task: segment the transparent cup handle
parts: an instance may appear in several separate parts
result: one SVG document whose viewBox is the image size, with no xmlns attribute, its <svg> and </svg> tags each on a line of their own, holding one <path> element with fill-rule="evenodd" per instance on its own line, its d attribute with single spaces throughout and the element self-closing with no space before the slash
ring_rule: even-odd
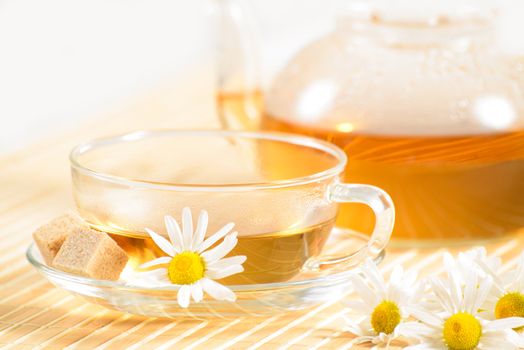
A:
<svg viewBox="0 0 524 350">
<path fill-rule="evenodd" d="M 328 199 L 334 202 L 341 203 L 361 203 L 370 207 L 373 211 L 375 215 L 375 226 L 369 240 L 366 245 L 348 255 L 336 256 L 321 256 L 308 260 L 305 266 L 308 269 L 317 270 L 335 264 L 343 263 L 350 265 L 355 265 L 360 263 L 367 257 L 375 258 L 379 256 L 389 242 L 394 225 L 395 215 L 394 205 L 390 197 L 386 192 L 379 188 L 374 186 L 362 184 L 348 184 L 336 182 L 329 186 Z"/>
</svg>

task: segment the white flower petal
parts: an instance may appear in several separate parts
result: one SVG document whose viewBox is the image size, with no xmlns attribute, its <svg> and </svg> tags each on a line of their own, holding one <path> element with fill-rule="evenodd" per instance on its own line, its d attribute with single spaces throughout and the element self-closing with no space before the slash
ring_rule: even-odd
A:
<svg viewBox="0 0 524 350">
<path fill-rule="evenodd" d="M 504 291 L 502 287 L 503 283 L 496 273 L 484 260 L 476 258 L 475 262 L 482 270 L 482 271 L 488 275 L 493 279 L 495 288 L 501 293 L 505 292 Z"/>
<path fill-rule="evenodd" d="M 236 232 L 234 232 L 225 237 L 223 241 L 215 247 L 210 250 L 201 253 L 201 257 L 208 263 L 211 264 L 227 255 L 236 245 L 238 241 L 236 237 Z"/>
<path fill-rule="evenodd" d="M 403 265 L 396 265 L 393 269 L 389 278 L 389 282 L 397 285 L 403 282 L 404 270 L 402 266 Z"/>
<path fill-rule="evenodd" d="M 390 285 L 388 289 L 387 297 L 387 301 L 388 300 L 395 302 L 398 306 L 404 302 L 406 302 L 406 296 L 402 287 L 395 285 Z"/>
<path fill-rule="evenodd" d="M 494 285 L 496 290 L 492 295 L 496 295 L 498 296 L 506 293 L 506 290 L 520 291 L 521 289 L 518 287 L 519 283 L 516 278 L 516 274 L 514 270 L 510 270 L 500 274 L 499 278 L 499 282 L 495 281 Z"/>
<path fill-rule="evenodd" d="M 352 283 L 354 290 L 364 302 L 374 308 L 378 303 L 379 301 L 373 290 L 371 289 L 359 275 L 355 274 L 348 277 Z"/>
<path fill-rule="evenodd" d="M 226 287 L 208 278 L 204 278 L 199 281 L 204 291 L 208 294 L 215 299 L 220 300 L 226 300 L 232 302 L 236 301 L 236 296 L 233 291 Z"/>
<path fill-rule="evenodd" d="M 201 253 L 210 247 L 225 236 L 225 235 L 229 233 L 234 226 L 234 223 L 229 223 L 223 227 L 215 233 L 209 237 L 197 248 L 197 252 Z"/>
<path fill-rule="evenodd" d="M 524 326 L 524 318 L 520 317 L 510 317 L 506 318 L 503 318 L 488 322 L 483 328 L 486 330 L 502 330 L 516 328 Z"/>
<path fill-rule="evenodd" d="M 164 218 L 165 225 L 170 239 L 174 249 L 177 253 L 183 252 L 184 248 L 182 234 L 179 226 L 176 220 L 171 216 L 166 215 Z"/>
<path fill-rule="evenodd" d="M 399 335 L 408 338 L 413 338 L 430 337 L 436 333 L 434 328 L 426 326 L 425 324 L 418 322 L 404 322 L 397 325 L 395 330 Z"/>
<path fill-rule="evenodd" d="M 437 314 L 427 312 L 427 311 L 418 308 L 414 308 L 408 307 L 405 309 L 408 309 L 409 313 L 419 320 L 423 322 L 428 326 L 431 326 L 435 328 L 441 328 L 444 322 L 445 321 L 436 315 Z"/>
<path fill-rule="evenodd" d="M 344 330 L 354 335 L 359 336 L 366 336 L 361 333 L 361 329 L 358 324 L 350 324 L 348 323 L 345 328 Z M 373 336 L 372 334 L 371 336 Z"/>
<path fill-rule="evenodd" d="M 186 250 L 190 250 L 192 248 L 193 228 L 192 216 L 191 211 L 188 207 L 184 207 L 182 211 L 182 234 L 183 238 L 184 246 Z"/>
<path fill-rule="evenodd" d="M 400 282 L 398 283 L 402 285 L 403 285 L 407 288 L 416 284 L 418 275 L 418 273 L 415 269 L 415 271 L 404 272 L 404 273 Z"/>
<path fill-rule="evenodd" d="M 207 229 L 208 223 L 208 215 L 207 211 L 203 210 L 202 210 L 199 215 L 197 226 L 193 237 L 193 240 L 191 249 L 193 250 L 197 250 L 204 240 Z"/>
<path fill-rule="evenodd" d="M 432 287 L 432 289 L 437 299 L 441 305 L 448 313 L 453 314 L 455 310 L 454 306 L 447 290 L 441 281 L 435 278 L 430 278 L 429 281 Z"/>
<path fill-rule="evenodd" d="M 487 252 L 486 248 L 482 246 L 478 246 L 471 249 L 470 252 L 474 255 L 472 256 L 477 256 L 482 258 L 485 259 L 487 258 Z"/>
<path fill-rule="evenodd" d="M 381 333 L 371 341 L 374 344 L 381 344 L 381 345 L 385 344 L 387 348 L 389 348 L 391 341 L 398 337 L 396 333 L 394 332 L 391 334 L 389 334 Z"/>
<path fill-rule="evenodd" d="M 377 345 L 385 345 L 387 350 L 389 347 L 390 342 L 396 338 L 396 334 L 389 334 L 381 333 L 377 335 L 373 333 L 361 335 L 359 335 L 359 331 L 354 332 L 350 329 L 345 329 L 354 335 L 358 336 L 352 340 L 348 345 L 352 346 L 357 344 L 370 343 Z M 376 346 L 371 349 L 376 349 Z"/>
<path fill-rule="evenodd" d="M 373 310 L 373 308 L 369 305 L 360 301 L 344 301 L 343 304 L 344 304 L 349 308 L 361 314 L 371 314 Z"/>
<path fill-rule="evenodd" d="M 423 344 L 419 344 L 411 345 L 409 346 L 404 348 L 404 350 L 445 350 L 445 348 L 443 347 L 436 347 L 432 344 L 422 343 Z"/>
<path fill-rule="evenodd" d="M 515 282 L 514 284 L 516 288 L 514 289 L 524 293 L 524 253 L 522 253 L 519 258 L 517 268 Z"/>
<path fill-rule="evenodd" d="M 150 287 L 153 287 L 158 285 L 159 286 L 171 286 L 172 284 L 172 282 L 165 276 L 161 276 L 163 277 L 160 277 L 156 280 L 154 281 L 157 283 L 152 283 L 148 286 Z"/>
<path fill-rule="evenodd" d="M 482 342 L 487 341 L 496 340 L 501 338 L 501 334 L 504 337 L 506 335 L 504 331 L 490 331 L 483 328 L 484 331 L 481 338 Z M 485 326 L 486 322 L 483 322 L 483 326 Z"/>
<path fill-rule="evenodd" d="M 170 257 L 160 257 L 142 264 L 139 266 L 138 267 L 138 268 L 143 269 L 151 267 L 157 265 L 169 264 L 172 260 L 172 258 Z"/>
<path fill-rule="evenodd" d="M 375 337 L 375 332 L 371 329 L 370 318 L 365 316 L 356 319 L 352 319 L 347 316 L 343 316 L 346 323 L 346 330 L 351 333 L 358 336 L 368 336 Z"/>
<path fill-rule="evenodd" d="M 517 345 L 507 338 L 507 332 L 498 332 L 496 333 L 491 333 L 489 336 L 483 335 L 480 340 L 478 347 L 479 349 L 498 350 L 503 350 L 501 349 L 508 350 L 517 349 Z"/>
<path fill-rule="evenodd" d="M 464 304 L 467 297 L 464 297 L 463 291 L 461 288 L 461 279 L 460 279 L 457 271 L 453 270 L 452 271 L 448 271 L 449 275 L 448 281 L 449 283 L 449 289 L 446 294 L 451 298 L 452 312 L 463 311 L 465 306 Z M 477 285 L 475 281 L 475 286 Z"/>
<path fill-rule="evenodd" d="M 409 302 L 411 304 L 415 303 L 420 305 L 420 301 L 424 295 L 427 284 L 427 280 L 423 280 L 415 284 L 413 293 L 411 295 Z"/>
<path fill-rule="evenodd" d="M 189 285 L 181 285 L 179 289 L 177 295 L 177 300 L 179 304 L 182 308 L 186 308 L 189 306 L 191 293 L 191 286 Z"/>
<path fill-rule="evenodd" d="M 471 280 L 466 281 L 464 288 L 463 297 L 458 296 L 461 300 L 461 304 L 460 310 L 465 311 L 471 314 L 476 314 L 479 308 L 475 309 L 477 297 L 478 287 L 477 289 L 478 283 L 478 278 L 477 273 L 473 272 L 469 275 L 473 276 Z M 461 294 L 460 287 L 461 286 L 457 286 L 459 294 L 460 292 Z"/>
<path fill-rule="evenodd" d="M 380 336 L 361 336 L 352 340 L 351 343 L 355 345 L 371 342 L 370 343 L 376 344 L 380 344 L 381 342 L 376 340 L 380 340 Z"/>
<path fill-rule="evenodd" d="M 244 268 L 240 265 L 231 265 L 231 266 L 224 268 L 217 270 L 219 269 L 207 269 L 206 271 L 206 275 L 210 278 L 215 279 L 219 279 L 224 278 L 230 276 L 234 274 L 240 273 L 244 271 Z"/>
<path fill-rule="evenodd" d="M 375 262 L 371 258 L 367 258 L 363 265 L 362 272 L 374 289 L 374 293 L 378 299 L 382 300 L 387 299 L 386 286 L 385 282 Z"/>
<path fill-rule="evenodd" d="M 215 269 L 220 269 L 225 268 L 232 265 L 241 265 L 247 260 L 247 256 L 232 256 L 234 257 L 229 257 L 218 260 L 211 262 L 209 262 L 207 266 L 210 268 Z"/>
<path fill-rule="evenodd" d="M 449 252 L 444 252 L 442 259 L 443 259 L 443 264 L 446 271 L 452 271 L 452 270 L 456 269 L 457 264 L 455 259 L 453 257 Z"/>
<path fill-rule="evenodd" d="M 153 231 L 147 228 L 145 229 L 150 236 L 158 247 L 163 251 L 170 256 L 174 256 L 176 253 L 172 245 L 163 237 L 159 235 Z"/>
<path fill-rule="evenodd" d="M 480 311 L 477 313 L 479 316 L 479 317 L 486 320 L 494 320 L 495 318 L 494 312 L 495 304 L 489 305 L 489 307 L 487 303 L 483 306 L 488 310 Z"/>
<path fill-rule="evenodd" d="M 510 342 L 514 344 L 518 347 L 520 348 L 524 348 L 524 334 L 520 334 L 513 330 L 509 330 L 508 332 L 507 330 L 507 338 Z"/>
<path fill-rule="evenodd" d="M 199 282 L 198 280 L 197 282 L 196 282 L 190 286 L 191 294 L 192 297 L 194 301 L 198 303 L 199 302 L 203 300 L 203 291 L 202 287 Z"/>
<path fill-rule="evenodd" d="M 482 278 L 478 286 L 475 300 L 472 308 L 471 313 L 477 313 L 480 308 L 485 304 L 486 299 L 488 295 L 492 289 L 493 285 L 493 279 L 489 276 L 485 276 L 487 277 Z"/>
</svg>

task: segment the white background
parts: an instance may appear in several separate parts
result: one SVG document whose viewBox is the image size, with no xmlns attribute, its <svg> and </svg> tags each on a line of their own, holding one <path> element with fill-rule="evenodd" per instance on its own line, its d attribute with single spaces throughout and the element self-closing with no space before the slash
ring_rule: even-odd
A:
<svg viewBox="0 0 524 350">
<path fill-rule="evenodd" d="M 14 151 L 36 140 L 76 126 L 87 118 L 97 118 L 120 106 L 129 105 L 133 100 L 163 84 L 185 84 L 199 66 L 212 61 L 212 24 L 209 20 L 209 3 L 214 0 L 0 0 L 0 154 Z M 266 70 L 277 69 L 290 54 L 315 37 L 329 30 L 333 23 L 334 14 L 339 5 L 337 0 L 251 0 L 250 4 L 256 17 L 263 60 Z M 213 80 L 213 72 L 208 73 L 206 79 Z"/>
</svg>

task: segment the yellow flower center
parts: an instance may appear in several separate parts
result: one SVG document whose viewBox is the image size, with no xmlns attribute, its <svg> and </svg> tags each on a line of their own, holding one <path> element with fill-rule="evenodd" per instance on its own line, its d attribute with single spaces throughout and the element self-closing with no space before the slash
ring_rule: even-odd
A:
<svg viewBox="0 0 524 350">
<path fill-rule="evenodd" d="M 472 350 L 476 348 L 479 343 L 482 331 L 481 323 L 472 315 L 468 313 L 457 313 L 447 319 L 444 324 L 443 333 L 444 340 L 449 350 Z"/>
<path fill-rule="evenodd" d="M 495 317 L 498 319 L 510 317 L 524 317 L 524 295 L 518 292 L 514 292 L 506 294 L 497 301 L 495 308 Z"/>
<path fill-rule="evenodd" d="M 169 264 L 168 269 L 168 277 L 173 284 L 183 285 L 191 284 L 203 278 L 205 269 L 205 263 L 201 256 L 198 253 L 186 251 L 175 255 Z"/>
<path fill-rule="evenodd" d="M 498 319 L 510 317 L 524 317 L 524 294 L 517 292 L 508 293 L 501 297 L 497 302 L 495 308 L 495 318 Z M 519 327 L 514 330 L 521 331 L 524 327 Z"/>
<path fill-rule="evenodd" d="M 401 319 L 400 310 L 397 305 L 393 302 L 385 300 L 376 306 L 372 313 L 371 318 L 371 324 L 374 330 L 378 334 L 383 333 L 387 334 L 391 334 L 395 330 L 396 326 L 400 323 Z"/>
</svg>

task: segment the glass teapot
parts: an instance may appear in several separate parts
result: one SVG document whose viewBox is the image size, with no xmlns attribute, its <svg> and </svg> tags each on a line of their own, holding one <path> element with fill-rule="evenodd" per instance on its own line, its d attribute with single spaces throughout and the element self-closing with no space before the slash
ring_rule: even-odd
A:
<svg viewBox="0 0 524 350">
<path fill-rule="evenodd" d="M 252 118 L 243 126 L 311 135 L 333 142 L 346 151 L 349 161 L 345 181 L 371 184 L 381 187 L 391 195 L 398 209 L 393 239 L 423 242 L 453 242 L 489 239 L 516 232 L 524 227 L 524 56 L 521 52 L 522 43 L 513 43 L 505 38 L 511 37 L 512 28 L 500 21 L 505 11 L 489 2 L 469 1 L 430 1 L 354 1 L 344 16 L 340 16 L 332 32 L 308 44 L 289 60 L 265 89 L 261 117 L 255 124 Z M 337 220 L 338 225 L 366 232 L 371 231 L 374 220 L 371 212 L 363 206 L 349 204 L 342 207 Z M 312 166 L 296 163 L 300 167 Z"/>
</svg>

